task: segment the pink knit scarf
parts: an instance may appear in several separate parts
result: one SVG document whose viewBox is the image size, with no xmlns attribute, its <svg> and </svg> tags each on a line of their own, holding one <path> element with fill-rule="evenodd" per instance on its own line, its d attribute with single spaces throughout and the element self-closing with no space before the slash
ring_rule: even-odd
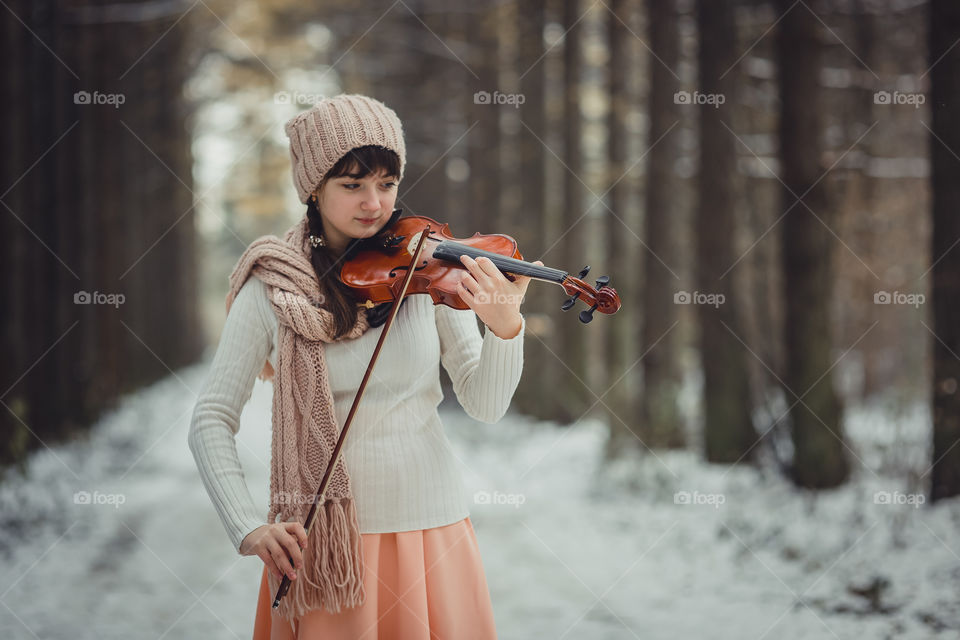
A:
<svg viewBox="0 0 960 640">
<path fill-rule="evenodd" d="M 332 314 L 312 303 L 322 299 L 317 276 L 311 261 L 306 217 L 286 232 L 283 241 L 275 236 L 264 236 L 254 241 L 240 257 L 230 277 L 230 290 L 226 298 L 227 312 L 246 279 L 252 275 L 265 282 L 270 301 L 279 321 L 276 377 L 268 360 L 259 377 L 264 380 L 273 378 L 271 484 L 268 523 L 292 521 L 304 523 L 340 432 L 334 413 L 334 401 L 329 383 L 324 344 L 333 340 L 334 326 Z M 342 456 L 333 471 L 304 553 L 304 565 L 277 608 L 280 615 L 289 620 L 300 617 L 308 611 L 324 607 L 332 613 L 364 603 L 362 547 L 357 514 L 346 467 Z M 359 310 L 357 323 L 344 338 L 355 339 L 370 328 L 364 310 Z M 269 571 L 270 594 L 277 592 L 279 580 Z"/>
</svg>

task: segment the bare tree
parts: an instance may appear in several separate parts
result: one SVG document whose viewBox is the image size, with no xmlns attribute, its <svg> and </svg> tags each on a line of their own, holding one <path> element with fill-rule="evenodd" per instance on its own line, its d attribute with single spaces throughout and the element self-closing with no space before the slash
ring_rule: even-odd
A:
<svg viewBox="0 0 960 640">
<path fill-rule="evenodd" d="M 830 303 L 832 296 L 834 242 L 828 228 L 835 218 L 821 180 L 821 87 L 819 81 L 821 55 L 818 19 L 807 6 L 792 5 L 788 0 L 780 0 L 778 5 L 782 14 L 777 42 L 779 64 L 780 116 L 780 155 L 784 187 L 782 191 L 785 215 L 780 225 L 786 308 L 784 337 L 786 360 L 785 383 L 794 450 L 791 479 L 800 486 L 817 488 L 834 487 L 846 481 L 849 473 L 841 425 L 841 404 L 833 386 L 831 347 Z"/>
<path fill-rule="evenodd" d="M 736 462 L 748 454 L 756 441 L 756 433 L 751 421 L 751 402 L 748 370 L 745 350 L 741 342 L 745 333 L 737 315 L 738 305 L 732 277 L 722 277 L 736 258 L 734 248 L 736 185 L 736 138 L 727 130 L 736 104 L 734 75 L 727 73 L 737 60 L 733 0 L 700 0 L 698 4 L 700 92 L 708 96 L 716 96 L 719 104 L 701 107 L 698 111 L 700 127 L 699 197 L 696 222 L 698 290 L 717 296 L 718 305 L 701 304 L 696 306 L 700 329 L 700 351 L 703 374 L 704 442 L 707 460 L 718 462 Z"/>
<path fill-rule="evenodd" d="M 679 61 L 679 39 L 675 0 L 649 0 L 647 21 L 651 53 L 649 57 L 650 73 L 648 155 L 645 212 L 645 239 L 647 247 L 644 266 L 643 305 L 644 316 L 641 345 L 643 376 L 641 430 L 646 446 L 683 446 L 683 432 L 679 425 L 678 396 L 681 382 L 678 361 L 679 334 L 676 330 L 678 311 L 674 302 L 677 280 L 672 268 L 678 264 L 676 186 L 674 166 L 680 151 L 674 97 L 679 88 L 679 79 L 675 71 Z"/>
<path fill-rule="evenodd" d="M 932 168 L 933 217 L 932 254 L 934 260 L 932 293 L 933 309 L 933 437 L 931 499 L 935 501 L 960 494 L 960 397 L 958 386 L 960 374 L 960 253 L 954 245 L 960 237 L 960 184 L 956 179 L 960 166 L 957 154 L 960 149 L 960 54 L 954 44 L 960 29 L 960 5 L 950 0 L 933 0 L 930 5 L 929 55 L 931 67 L 932 128 L 930 144 Z"/>
<path fill-rule="evenodd" d="M 8 436 L 0 447 L 0 463 L 21 460 L 29 450 L 84 429 L 121 394 L 162 377 L 199 357 L 202 346 L 197 300 L 190 148 L 182 86 L 191 66 L 186 59 L 189 19 L 178 22 L 183 8 L 176 3 L 139 3 L 103 5 L 92 1 L 60 6 L 60 2 L 13 2 L 7 9 L 22 20 L 5 20 L 4 48 L 12 65 L 4 77 L 2 106 L 8 143 L 1 163 L 5 186 L 2 243 L 5 263 L 3 351 L 6 355 L 2 423 Z M 144 54 L 144 41 L 158 44 Z"/>
</svg>

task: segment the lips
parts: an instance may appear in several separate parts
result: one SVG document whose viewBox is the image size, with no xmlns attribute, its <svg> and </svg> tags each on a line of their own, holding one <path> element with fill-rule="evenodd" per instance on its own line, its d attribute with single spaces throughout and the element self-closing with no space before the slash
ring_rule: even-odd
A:
<svg viewBox="0 0 960 640">
<path fill-rule="evenodd" d="M 367 224 L 371 224 L 377 221 L 379 219 L 377 218 L 358 218 L 357 220 L 362 223 Z"/>
</svg>

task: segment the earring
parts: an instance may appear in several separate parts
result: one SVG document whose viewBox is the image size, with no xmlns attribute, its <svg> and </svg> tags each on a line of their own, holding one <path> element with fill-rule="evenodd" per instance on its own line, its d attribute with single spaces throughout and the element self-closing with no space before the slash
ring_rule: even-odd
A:
<svg viewBox="0 0 960 640">
<path fill-rule="evenodd" d="M 309 235 L 309 240 L 313 248 L 317 248 L 319 246 L 326 246 L 326 242 L 323 235 L 316 236 L 312 234 Z M 308 199 L 315 209 L 318 202 L 317 196 L 313 195 Z"/>
</svg>

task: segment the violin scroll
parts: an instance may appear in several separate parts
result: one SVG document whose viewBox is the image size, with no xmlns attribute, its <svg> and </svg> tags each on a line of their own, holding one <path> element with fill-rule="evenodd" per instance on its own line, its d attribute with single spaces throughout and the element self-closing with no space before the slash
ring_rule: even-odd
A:
<svg viewBox="0 0 960 640">
<path fill-rule="evenodd" d="M 611 314 L 619 310 L 621 303 L 616 290 L 609 286 L 610 278 L 605 275 L 598 278 L 596 282 L 596 288 L 590 286 L 582 280 L 590 270 L 590 266 L 586 265 L 580 272 L 577 278 L 566 276 L 560 284 L 572 296 L 561 305 L 561 310 L 566 311 L 573 307 L 576 301 L 580 299 L 589 304 L 591 308 L 581 311 L 578 315 L 581 322 L 585 324 L 593 320 L 593 312 L 599 309 L 602 313 Z"/>
</svg>

